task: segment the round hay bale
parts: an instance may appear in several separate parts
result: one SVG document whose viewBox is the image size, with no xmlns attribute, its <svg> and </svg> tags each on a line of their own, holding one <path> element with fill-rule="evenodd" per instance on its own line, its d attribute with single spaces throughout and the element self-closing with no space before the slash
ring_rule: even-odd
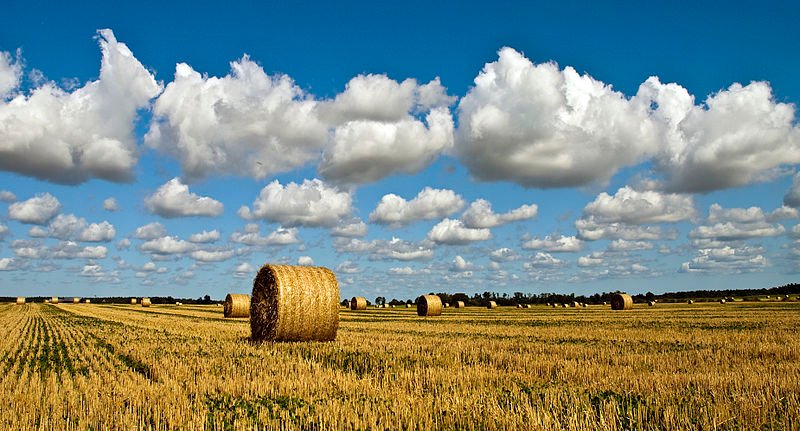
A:
<svg viewBox="0 0 800 431">
<path fill-rule="evenodd" d="M 89 300 L 88 298 L 84 300 L 84 303 L 88 304 L 91 303 L 90 298 Z"/>
<path fill-rule="evenodd" d="M 497 305 L 495 301 L 489 301 L 487 305 L 487 309 L 496 309 L 497 307 Z"/>
<path fill-rule="evenodd" d="M 633 308 L 633 301 L 631 296 L 625 293 L 620 294 L 619 293 L 612 296 L 611 302 L 611 306 L 612 310 L 629 310 Z"/>
<path fill-rule="evenodd" d="M 407 307 L 405 308 L 411 308 L 412 306 L 412 304 L 408 304 L 408 302 L 405 306 Z"/>
<path fill-rule="evenodd" d="M 59 298 L 54 296 L 50 299 L 50 303 L 54 304 L 58 304 L 59 302 Z"/>
<path fill-rule="evenodd" d="M 182 302 L 176 302 L 175 305 L 177 306 L 181 306 L 183 305 Z"/>
<path fill-rule="evenodd" d="M 367 302 L 366 298 L 362 297 L 353 297 L 350 301 L 350 306 L 351 310 L 366 310 L 367 306 Z"/>
<path fill-rule="evenodd" d="M 267 341 L 330 341 L 335 340 L 339 324 L 339 287 L 335 274 L 325 267 L 279 265 L 265 264 L 259 271 L 254 280 L 250 306 L 251 340 L 256 342 Z"/>
<path fill-rule="evenodd" d="M 517 304 L 516 308 L 520 309 L 523 308 L 522 304 Z"/>
<path fill-rule="evenodd" d="M 249 317 L 250 309 L 250 295 L 230 293 L 226 295 L 226 297 L 223 306 L 223 313 L 225 318 L 244 318 Z"/>
<path fill-rule="evenodd" d="M 690 299 L 690 300 L 687 301 L 688 304 L 693 304 L 694 302 L 694 301 Z"/>
<path fill-rule="evenodd" d="M 80 298 L 74 297 L 72 301 L 73 304 L 77 304 L 80 303 Z"/>
<path fill-rule="evenodd" d="M 132 305 L 136 305 L 137 303 L 137 299 L 135 298 L 131 298 L 130 303 Z"/>
<path fill-rule="evenodd" d="M 440 298 L 436 295 L 422 295 L 416 299 L 417 311 L 418 316 L 438 316 L 442 314 L 443 305 Z"/>
<path fill-rule="evenodd" d="M 24 305 L 26 302 L 26 298 L 24 297 L 17 297 L 16 300 L 16 305 Z"/>
<path fill-rule="evenodd" d="M 580 306 L 580 304 L 578 302 L 574 301 L 571 303 L 571 307 L 576 308 Z"/>
<path fill-rule="evenodd" d="M 528 309 L 532 308 L 531 307 L 531 305 L 529 304 L 525 304 L 524 303 L 523 308 Z"/>
<path fill-rule="evenodd" d="M 648 301 L 648 306 L 652 306 L 651 307 L 655 305 L 655 301 Z"/>
<path fill-rule="evenodd" d="M 568 308 L 569 306 L 569 304 L 565 303 L 563 303 L 562 306 L 562 308 Z"/>
<path fill-rule="evenodd" d="M 721 304 L 725 304 L 726 302 L 727 301 L 723 298 L 724 299 L 720 299 L 719 302 Z"/>
<path fill-rule="evenodd" d="M 141 299 L 141 306 L 144 307 L 150 307 L 151 305 L 151 301 L 149 297 L 146 297 Z"/>
<path fill-rule="evenodd" d="M 465 304 L 464 301 L 456 301 L 455 304 L 455 308 L 465 308 Z"/>
<path fill-rule="evenodd" d="M 444 308 L 449 308 L 450 306 L 450 304 L 448 303 L 444 303 Z"/>
</svg>

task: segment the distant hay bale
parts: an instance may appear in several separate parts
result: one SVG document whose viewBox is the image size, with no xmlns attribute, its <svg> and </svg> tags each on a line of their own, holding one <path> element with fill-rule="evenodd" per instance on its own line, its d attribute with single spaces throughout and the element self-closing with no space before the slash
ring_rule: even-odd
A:
<svg viewBox="0 0 800 431">
<path fill-rule="evenodd" d="M 520 309 L 523 308 L 522 304 L 517 304 L 516 308 Z"/>
<path fill-rule="evenodd" d="M 582 303 L 582 307 L 586 308 L 589 307 L 589 304 L 585 303 Z"/>
<path fill-rule="evenodd" d="M 88 304 L 91 303 L 90 298 L 89 300 L 88 298 L 84 300 L 84 303 Z"/>
<path fill-rule="evenodd" d="M 407 308 L 411 308 L 412 306 L 412 304 L 408 304 L 407 302 L 406 307 Z"/>
<path fill-rule="evenodd" d="M 136 305 L 137 303 L 137 299 L 135 298 L 131 298 L 130 303 L 132 305 Z"/>
<path fill-rule="evenodd" d="M 723 298 L 724 299 L 720 299 L 719 302 L 721 304 L 725 304 L 726 302 L 727 301 Z"/>
<path fill-rule="evenodd" d="M 580 304 L 578 302 L 574 301 L 571 303 L 571 307 L 576 308 L 580 306 Z"/>
<path fill-rule="evenodd" d="M 54 304 L 58 304 L 59 302 L 59 298 L 54 296 L 50 299 L 50 303 Z"/>
<path fill-rule="evenodd" d="M 141 306 L 144 307 L 150 307 L 151 305 L 151 301 L 149 297 L 146 297 L 141 299 Z"/>
<path fill-rule="evenodd" d="M 80 303 L 80 298 L 76 297 L 74 297 L 72 301 L 73 304 L 77 304 Z"/>
<path fill-rule="evenodd" d="M 26 298 L 24 297 L 17 297 L 16 300 L 16 305 L 24 305 L 26 302 Z"/>
<path fill-rule="evenodd" d="M 611 306 L 612 310 L 629 310 L 633 308 L 633 300 L 631 296 L 623 293 L 619 293 L 612 296 L 611 301 Z"/>
<path fill-rule="evenodd" d="M 254 279 L 250 308 L 251 340 L 256 342 L 265 341 L 330 341 L 335 340 L 339 324 L 339 312 L 338 308 L 340 293 L 337 279 L 332 271 L 323 267 L 264 264 Z"/>
<path fill-rule="evenodd" d="M 249 317 L 250 309 L 250 295 L 244 294 L 229 293 L 226 296 L 223 306 L 223 314 L 225 318 L 244 318 Z"/>
<path fill-rule="evenodd" d="M 655 301 L 648 301 L 648 306 L 652 306 L 651 307 L 655 305 Z"/>
<path fill-rule="evenodd" d="M 568 308 L 569 306 L 569 304 L 565 303 L 563 303 L 562 306 L 562 308 Z"/>
<path fill-rule="evenodd" d="M 455 308 L 465 308 L 465 304 L 464 301 L 456 301 L 455 304 Z"/>
<path fill-rule="evenodd" d="M 532 308 L 531 307 L 531 305 L 529 304 L 525 304 L 524 303 L 523 308 L 528 309 Z"/>
<path fill-rule="evenodd" d="M 418 316 L 438 316 L 442 314 L 442 310 L 443 306 L 441 299 L 436 295 L 422 295 L 416 299 L 417 311 Z"/>
<path fill-rule="evenodd" d="M 182 302 L 176 302 L 175 305 L 177 306 L 181 306 L 183 305 Z"/>
<path fill-rule="evenodd" d="M 367 306 L 367 302 L 366 298 L 362 297 L 353 297 L 350 301 L 350 306 L 351 310 L 366 310 Z"/>
<path fill-rule="evenodd" d="M 46 299 L 45 298 L 44 303 L 48 304 L 52 301 L 50 299 Z"/>
<path fill-rule="evenodd" d="M 392 303 L 391 308 L 395 308 L 395 305 L 393 304 Z"/>
<path fill-rule="evenodd" d="M 444 308 L 449 308 L 450 306 L 450 304 L 448 303 L 444 303 Z"/>
<path fill-rule="evenodd" d="M 546 306 L 549 307 L 551 306 L 551 303 L 547 302 L 549 303 L 546 303 Z"/>
<path fill-rule="evenodd" d="M 493 309 L 497 308 L 497 305 L 495 301 L 489 301 L 487 305 L 487 309 Z"/>
<path fill-rule="evenodd" d="M 688 304 L 693 304 L 694 302 L 694 301 L 690 299 L 690 300 L 687 301 Z"/>
</svg>

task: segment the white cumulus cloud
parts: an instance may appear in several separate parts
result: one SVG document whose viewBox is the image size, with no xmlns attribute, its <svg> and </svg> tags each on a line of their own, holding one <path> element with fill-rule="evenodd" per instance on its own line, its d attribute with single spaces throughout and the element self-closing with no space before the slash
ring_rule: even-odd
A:
<svg viewBox="0 0 800 431">
<path fill-rule="evenodd" d="M 426 186 L 416 197 L 409 201 L 395 194 L 388 194 L 383 196 L 375 209 L 369 216 L 370 222 L 398 227 L 416 221 L 438 219 L 448 216 L 460 209 L 464 204 L 462 197 L 451 190 L 443 189 L 434 189 Z"/>
<path fill-rule="evenodd" d="M 342 219 L 348 218 L 352 211 L 352 197 L 349 192 L 341 191 L 335 187 L 329 186 L 319 179 L 304 180 L 302 184 L 288 183 L 285 187 L 275 180 L 263 188 L 253 203 L 252 210 L 246 206 L 242 206 L 238 213 L 241 217 L 247 220 L 255 220 L 260 219 L 272 222 L 276 222 L 286 227 L 302 226 L 313 227 L 336 227 Z"/>
<path fill-rule="evenodd" d="M 210 217 L 216 217 L 223 213 L 224 207 L 222 203 L 210 197 L 202 197 L 189 191 L 189 187 L 181 182 L 179 178 L 175 178 L 162 185 L 151 195 L 145 198 L 145 205 L 150 212 L 167 218 L 197 216 Z"/>
<path fill-rule="evenodd" d="M 501 214 L 493 212 L 491 203 L 483 199 L 476 199 L 467 209 L 462 215 L 461 219 L 467 227 L 474 228 L 492 228 L 504 224 L 517 221 L 536 218 L 538 212 L 538 206 L 534 204 L 527 204 L 520 207 Z"/>
<path fill-rule="evenodd" d="M 20 92 L 6 102 L 0 97 L 0 169 L 59 183 L 78 184 L 93 177 L 114 181 L 129 181 L 133 175 L 132 170 L 138 160 L 134 126 L 138 110 L 148 107 L 150 99 L 160 94 L 161 86 L 136 58 L 125 44 L 117 41 L 112 30 L 98 30 L 98 40 L 102 54 L 100 78 L 70 92 L 62 89 L 52 82 L 46 82 L 24 94 Z"/>
<path fill-rule="evenodd" d="M 138 239 L 145 240 L 150 240 L 166 236 L 167 232 L 165 227 L 161 223 L 155 222 L 150 223 L 139 227 L 134 231 L 133 236 Z"/>
<path fill-rule="evenodd" d="M 217 241 L 220 237 L 220 232 L 215 229 L 214 230 L 208 231 L 204 230 L 200 232 L 190 235 L 189 241 L 193 243 L 209 243 Z"/>
<path fill-rule="evenodd" d="M 61 205 L 58 199 L 48 193 L 43 193 L 24 201 L 11 204 L 8 209 L 9 218 L 24 223 L 41 225 L 45 224 L 59 213 L 61 209 Z"/>
<path fill-rule="evenodd" d="M 106 198 L 103 202 L 103 209 L 110 212 L 115 212 L 119 210 L 119 206 L 117 200 L 113 197 L 108 197 L 110 198 Z"/>
<path fill-rule="evenodd" d="M 596 222 L 609 223 L 620 222 L 630 224 L 660 223 L 665 222 L 672 223 L 691 219 L 695 214 L 693 199 L 691 195 L 661 193 L 657 191 L 638 191 L 626 186 L 621 188 L 612 196 L 604 192 L 599 194 L 594 201 L 586 205 L 583 211 L 585 216 L 592 216 Z"/>
<path fill-rule="evenodd" d="M 0 202 L 6 202 L 8 203 L 15 202 L 17 198 L 15 194 L 12 192 L 5 190 L 0 190 Z"/>
<path fill-rule="evenodd" d="M 469 228 L 464 225 L 462 221 L 450 219 L 444 219 L 430 230 L 427 235 L 428 239 L 439 244 L 456 245 L 460 245 L 467 244 L 472 242 L 488 240 L 492 237 L 490 229 L 481 228 Z"/>
<path fill-rule="evenodd" d="M 583 241 L 573 236 L 546 236 L 544 239 L 536 238 L 531 239 L 523 243 L 522 247 L 525 249 L 542 250 L 548 252 L 576 252 L 582 250 Z"/>
<path fill-rule="evenodd" d="M 314 265 L 314 263 L 313 259 L 309 256 L 299 256 L 296 264 L 306 266 L 310 266 Z"/>
</svg>

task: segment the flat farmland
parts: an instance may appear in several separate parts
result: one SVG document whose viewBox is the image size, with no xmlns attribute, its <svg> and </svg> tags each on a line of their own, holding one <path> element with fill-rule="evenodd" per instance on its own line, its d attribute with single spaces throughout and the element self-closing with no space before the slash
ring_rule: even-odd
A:
<svg viewBox="0 0 800 431">
<path fill-rule="evenodd" d="M 87 304 L 0 304 L 0 362 L 2 385 L 0 392 L 0 429 L 29 430 L 149 429 L 156 430 L 325 429 L 604 430 L 800 430 L 800 303 L 796 302 L 636 306 L 631 311 L 612 311 L 608 307 L 568 308 L 446 309 L 441 317 L 419 318 L 413 309 L 341 310 L 339 332 L 335 342 L 249 343 L 248 319 L 223 319 L 221 306 L 150 306 Z"/>
</svg>

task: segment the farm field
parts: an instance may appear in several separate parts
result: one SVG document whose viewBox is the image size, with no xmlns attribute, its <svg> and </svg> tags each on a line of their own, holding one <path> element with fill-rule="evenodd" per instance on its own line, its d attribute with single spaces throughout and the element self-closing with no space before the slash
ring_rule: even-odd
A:
<svg viewBox="0 0 800 431">
<path fill-rule="evenodd" d="M 3 380 L 0 395 L 0 429 L 29 430 L 147 429 L 160 430 L 316 429 L 434 429 L 717 430 L 800 430 L 800 302 L 639 306 L 622 312 L 599 306 L 582 309 L 546 308 L 446 309 L 441 317 L 418 318 L 414 309 L 341 310 L 337 341 L 250 344 L 248 319 L 223 319 L 221 306 L 151 306 L 84 304 L 0 304 L 0 365 Z"/>
</svg>

